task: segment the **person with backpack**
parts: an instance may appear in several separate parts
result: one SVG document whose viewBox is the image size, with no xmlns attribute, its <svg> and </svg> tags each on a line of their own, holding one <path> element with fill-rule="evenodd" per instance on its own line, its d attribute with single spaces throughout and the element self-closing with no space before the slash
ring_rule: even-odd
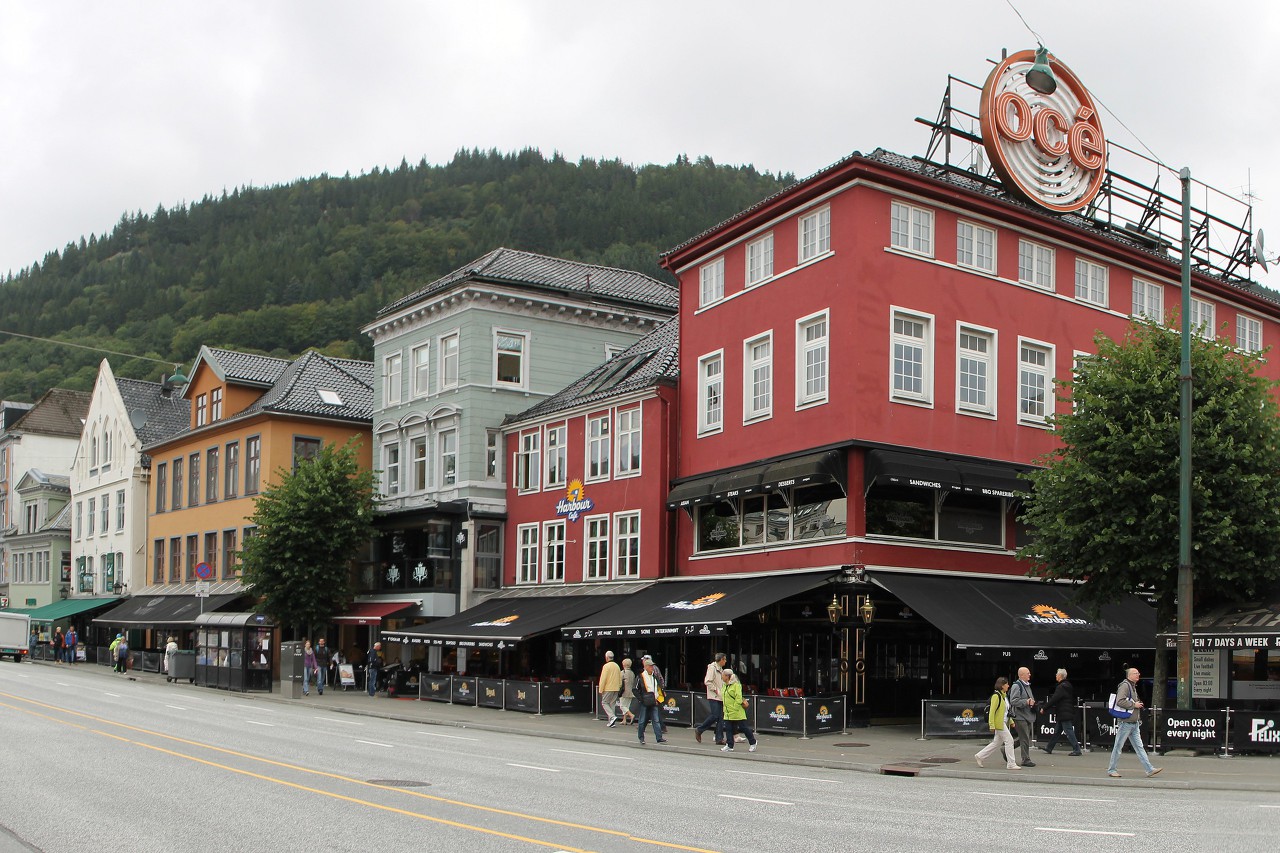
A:
<svg viewBox="0 0 1280 853">
<path fill-rule="evenodd" d="M 1009 688 L 1009 679 L 1000 676 L 995 682 L 993 695 L 990 700 L 988 713 L 989 729 L 993 734 L 992 741 L 974 756 L 979 768 L 984 766 L 983 760 L 999 749 L 1003 748 L 1008 770 L 1021 770 L 1015 760 L 1014 742 L 1008 730 L 1009 716 L 1009 705 L 1007 695 Z"/>
<path fill-rule="evenodd" d="M 1137 686 L 1140 674 L 1138 669 L 1132 667 L 1126 670 L 1126 678 L 1116 688 L 1113 708 L 1130 712 L 1130 716 L 1122 718 L 1117 717 L 1117 727 L 1115 740 L 1106 774 L 1112 778 L 1121 778 L 1116 766 L 1126 741 L 1130 742 L 1145 770 L 1147 777 L 1152 777 L 1162 772 L 1162 768 L 1155 768 L 1149 759 L 1142 742 L 1140 729 L 1141 713 L 1144 703 L 1140 701 Z"/>
<path fill-rule="evenodd" d="M 129 648 L 127 640 L 123 635 L 119 635 L 115 644 L 115 648 L 116 662 L 115 671 L 121 673 L 127 672 L 129 659 Z"/>
</svg>

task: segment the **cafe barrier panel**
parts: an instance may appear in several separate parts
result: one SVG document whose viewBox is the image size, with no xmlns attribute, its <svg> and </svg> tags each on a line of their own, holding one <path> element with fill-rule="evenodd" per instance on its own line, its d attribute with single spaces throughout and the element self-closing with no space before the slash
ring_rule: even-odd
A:
<svg viewBox="0 0 1280 853">
<path fill-rule="evenodd" d="M 452 675 L 424 675 L 419 678 L 419 700 L 433 701 L 495 709 L 537 713 L 590 712 L 594 686 L 584 682 L 537 682 Z"/>
</svg>

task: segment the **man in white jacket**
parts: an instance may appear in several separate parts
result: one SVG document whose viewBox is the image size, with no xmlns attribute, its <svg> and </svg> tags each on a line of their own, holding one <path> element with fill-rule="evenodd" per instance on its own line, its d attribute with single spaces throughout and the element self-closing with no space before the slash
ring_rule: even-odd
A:
<svg viewBox="0 0 1280 853">
<path fill-rule="evenodd" d="M 716 743 L 723 746 L 725 741 L 722 694 L 723 683 L 721 674 L 727 661 L 727 656 L 722 652 L 717 652 L 712 662 L 708 664 L 704 680 L 706 687 L 706 696 L 710 706 L 710 712 L 704 721 L 695 727 L 694 732 L 697 742 L 702 743 L 702 733 L 714 726 L 716 733 Z"/>
</svg>

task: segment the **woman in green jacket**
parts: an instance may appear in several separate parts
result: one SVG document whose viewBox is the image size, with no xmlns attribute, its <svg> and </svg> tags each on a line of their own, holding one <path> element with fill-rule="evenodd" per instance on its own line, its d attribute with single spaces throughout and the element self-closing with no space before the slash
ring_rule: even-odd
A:
<svg viewBox="0 0 1280 853">
<path fill-rule="evenodd" d="M 1007 694 L 1009 687 L 1009 679 L 1000 676 L 995 682 L 993 695 L 990 700 L 988 716 L 989 728 L 993 733 L 992 741 L 974 756 L 979 767 L 983 767 L 983 760 L 1002 746 L 1007 763 L 1007 770 L 1021 770 L 1015 760 L 1013 739 L 1010 734 L 1008 727 L 1011 722 L 1008 717 L 1009 709 Z"/>
<path fill-rule="evenodd" d="M 749 744 L 749 752 L 756 752 L 757 744 L 755 734 L 746 721 L 746 709 L 747 703 L 743 698 L 741 681 L 733 680 L 733 670 L 727 666 L 720 672 L 725 686 L 721 690 L 726 741 L 721 751 L 733 752 L 736 734 L 741 731 L 746 737 Z"/>
</svg>

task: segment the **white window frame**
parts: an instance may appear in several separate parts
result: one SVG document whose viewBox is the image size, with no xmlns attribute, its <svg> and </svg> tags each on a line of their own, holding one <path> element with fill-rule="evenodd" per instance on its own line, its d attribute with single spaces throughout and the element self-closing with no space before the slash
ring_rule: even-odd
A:
<svg viewBox="0 0 1280 853">
<path fill-rule="evenodd" d="M 798 250 L 797 256 L 800 263 L 811 261 L 830 253 L 830 213 L 830 207 L 828 206 L 800 217 L 797 228 Z"/>
<path fill-rule="evenodd" d="M 773 404 L 773 335 L 771 330 L 744 341 L 743 348 L 743 424 L 771 417 Z"/>
<path fill-rule="evenodd" d="M 210 423 L 216 422 L 222 419 L 223 389 L 220 387 L 211 389 L 210 396 Z"/>
<path fill-rule="evenodd" d="M 643 460 L 643 428 L 642 405 L 619 408 L 616 412 L 615 435 L 616 439 L 614 451 L 615 477 L 620 478 L 638 476 L 641 472 Z"/>
<path fill-rule="evenodd" d="M 611 530 L 612 532 L 611 517 L 607 514 L 602 515 L 584 516 L 582 520 L 584 537 L 583 560 L 583 581 L 602 581 L 610 579 L 612 550 Z"/>
<path fill-rule="evenodd" d="M 495 429 L 487 429 L 486 434 L 486 445 L 485 474 L 487 480 L 501 481 L 503 476 L 501 461 L 503 457 L 503 448 L 504 444 L 502 431 Z"/>
<path fill-rule="evenodd" d="M 539 547 L 539 533 L 540 525 L 537 523 L 517 525 L 517 537 L 516 584 L 534 584 L 538 583 L 540 558 Z"/>
<path fill-rule="evenodd" d="M 699 436 L 717 433 L 723 430 L 724 412 L 724 350 L 718 350 L 700 357 L 698 361 L 698 375 L 697 430 Z"/>
<path fill-rule="evenodd" d="M 413 397 L 418 398 L 429 396 L 430 352 L 430 343 L 424 343 L 411 349 L 412 389 Z"/>
<path fill-rule="evenodd" d="M 208 415 L 207 394 L 199 394 L 196 399 L 196 427 L 205 426 L 208 422 Z M 91 466 L 96 467 L 98 463 L 97 442 L 97 437 L 95 433 L 93 440 L 91 458 Z"/>
<path fill-rule="evenodd" d="M 122 488 L 116 491 L 116 531 L 123 531 L 125 526 L 126 510 L 125 498 L 126 492 Z"/>
<path fill-rule="evenodd" d="M 541 434 L 539 430 L 532 430 L 518 434 L 513 470 L 514 485 L 519 493 L 531 493 L 539 490 L 541 471 Z"/>
<path fill-rule="evenodd" d="M 749 242 L 746 246 L 746 278 L 745 283 L 748 288 L 765 282 L 772 278 L 774 273 L 774 243 L 772 231 L 759 239 Z"/>
<path fill-rule="evenodd" d="M 400 443 L 398 439 L 382 444 L 383 482 L 384 494 L 389 497 L 398 495 L 401 490 L 401 452 Z"/>
<path fill-rule="evenodd" d="M 639 578 L 641 561 L 641 513 L 637 511 L 615 513 L 613 519 L 614 538 L 613 543 L 613 557 L 614 579 Z M 626 541 L 627 547 L 623 548 Z"/>
<path fill-rule="evenodd" d="M 998 354 L 997 344 L 998 334 L 996 330 L 967 323 L 957 323 L 956 350 L 956 412 L 968 415 L 980 415 L 994 418 L 997 413 L 996 403 Z M 964 401 L 962 392 L 965 359 L 983 366 L 984 402 Z M 982 353 L 964 345 L 965 336 L 985 341 L 986 352 Z"/>
<path fill-rule="evenodd" d="M 1055 412 L 1055 390 L 1054 386 L 1055 366 L 1055 347 L 1049 343 L 1019 336 L 1017 354 L 1018 372 L 1017 376 L 1018 388 L 1018 422 L 1025 425 L 1045 427 L 1049 417 Z M 1024 390 L 1029 387 L 1028 377 L 1039 377 L 1041 386 L 1043 413 L 1027 412 L 1030 401 Z M 1045 365 L 1040 365 L 1024 360 L 1028 351 L 1042 353 L 1045 358 Z"/>
<path fill-rule="evenodd" d="M 565 519 L 543 522 L 543 546 L 542 583 L 564 583 L 565 579 L 566 559 L 566 545 L 567 537 Z"/>
<path fill-rule="evenodd" d="M 584 466 L 586 482 L 606 480 L 610 477 L 613 457 L 612 451 L 613 437 L 611 412 L 608 411 L 587 416 L 586 421 L 586 457 Z"/>
<path fill-rule="evenodd" d="M 438 488 L 456 488 L 459 482 L 458 471 L 459 434 L 457 429 L 453 428 L 440 429 L 436 435 L 438 474 Z"/>
<path fill-rule="evenodd" d="M 932 315 L 891 306 L 890 343 L 890 397 L 893 401 L 931 404 L 933 399 L 933 361 L 934 319 Z M 908 375 L 902 368 L 907 365 L 919 366 L 919 376 Z M 919 329 L 920 335 L 906 333 L 904 328 Z M 905 386 L 918 382 L 919 388 Z"/>
<path fill-rule="evenodd" d="M 544 489 L 563 489 L 567 483 L 567 453 L 568 430 L 567 422 L 562 422 L 546 426 L 544 445 Z"/>
<path fill-rule="evenodd" d="M 720 257 L 701 266 L 699 270 L 700 298 L 699 307 L 706 307 L 724 299 L 724 258 Z"/>
<path fill-rule="evenodd" d="M 1132 297 L 1131 316 L 1143 318 L 1157 322 L 1163 322 L 1164 316 L 1164 306 L 1163 302 L 1164 286 L 1134 276 L 1132 284 Z"/>
<path fill-rule="evenodd" d="M 1055 292 L 1055 250 L 1051 247 L 1022 238 L 1019 242 L 1018 282 L 1050 292 Z"/>
<path fill-rule="evenodd" d="M 1109 271 L 1108 266 L 1078 256 L 1075 260 L 1075 298 L 1082 302 L 1104 308 L 1108 307 Z"/>
<path fill-rule="evenodd" d="M 957 265 L 964 268 L 971 269 L 994 275 L 996 271 L 996 233 L 995 229 L 965 220 L 957 220 Z"/>
<path fill-rule="evenodd" d="M 796 380 L 796 409 L 824 403 L 829 399 L 830 377 L 830 346 L 831 334 L 829 309 L 796 320 L 796 356 L 795 360 Z M 820 388 L 815 385 L 811 390 L 809 379 L 809 355 L 821 353 L 821 360 L 814 362 L 815 366 L 820 363 L 822 368 Z M 823 326 L 822 335 L 811 340 L 807 339 L 808 329 Z"/>
<path fill-rule="evenodd" d="M 933 242 L 934 214 L 932 210 L 896 200 L 891 203 L 891 226 L 890 245 L 896 250 L 933 258 L 934 253 Z"/>
<path fill-rule="evenodd" d="M 495 386 L 508 388 L 523 389 L 527 388 L 530 358 L 530 346 L 531 336 L 529 332 L 506 329 L 495 329 L 493 337 L 493 369 L 492 380 Z M 503 350 L 501 343 L 503 337 L 521 341 L 518 355 L 519 371 L 519 377 L 517 381 L 504 380 L 500 378 L 499 361 L 505 352 L 509 353 L 512 350 Z"/>
<path fill-rule="evenodd" d="M 403 358 L 402 353 L 398 352 L 384 356 L 383 363 L 384 392 L 383 397 L 384 406 L 399 405 L 402 399 L 402 374 Z"/>
<path fill-rule="evenodd" d="M 111 518 L 110 511 L 110 500 L 111 494 L 108 490 L 101 495 L 100 510 L 100 535 L 106 535 L 110 530 L 110 522 Z"/>
<path fill-rule="evenodd" d="M 1236 340 L 1237 348 L 1246 352 L 1258 352 L 1262 350 L 1264 345 L 1263 338 L 1263 325 L 1260 319 L 1244 314 L 1237 314 L 1237 329 Z"/>
<path fill-rule="evenodd" d="M 440 350 L 439 355 L 439 385 L 441 389 L 450 389 L 459 387 L 460 377 L 460 332 L 453 331 L 440 336 L 439 341 Z"/>
<path fill-rule="evenodd" d="M 1216 307 L 1215 303 L 1192 296 L 1190 300 L 1190 312 L 1189 321 L 1192 332 L 1207 340 L 1214 340 L 1216 336 Z"/>
<path fill-rule="evenodd" d="M 409 438 L 409 463 L 411 474 L 410 490 L 414 492 L 420 492 L 429 488 L 430 482 L 428 439 L 427 435 L 414 435 Z"/>
</svg>

